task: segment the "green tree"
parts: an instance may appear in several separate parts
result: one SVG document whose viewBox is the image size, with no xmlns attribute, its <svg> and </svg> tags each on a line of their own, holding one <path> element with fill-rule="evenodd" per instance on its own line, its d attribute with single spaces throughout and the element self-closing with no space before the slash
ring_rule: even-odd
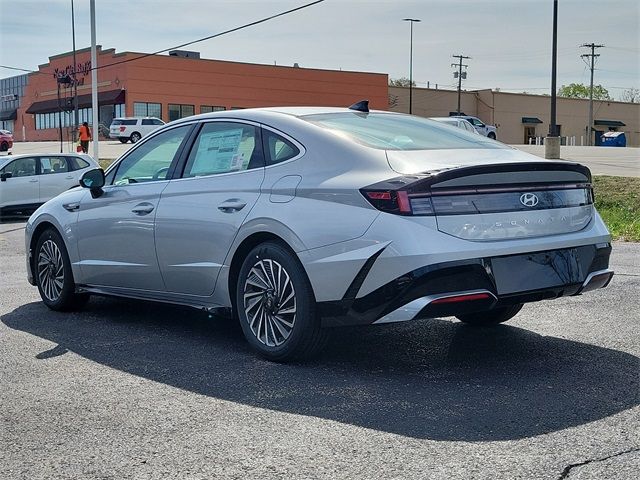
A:
<svg viewBox="0 0 640 480">
<path fill-rule="evenodd" d="M 412 87 L 416 85 L 415 81 L 410 82 L 410 80 L 406 77 L 400 77 L 402 78 L 394 79 L 390 79 L 389 82 L 389 86 L 404 87 L 408 87 L 411 82 Z"/>
<path fill-rule="evenodd" d="M 570 98 L 584 98 L 589 99 L 590 87 L 583 84 L 572 83 L 568 85 L 563 85 L 558 91 L 558 96 Z M 593 92 L 593 98 L 597 100 L 611 100 L 609 93 L 602 85 L 594 85 Z"/>
</svg>

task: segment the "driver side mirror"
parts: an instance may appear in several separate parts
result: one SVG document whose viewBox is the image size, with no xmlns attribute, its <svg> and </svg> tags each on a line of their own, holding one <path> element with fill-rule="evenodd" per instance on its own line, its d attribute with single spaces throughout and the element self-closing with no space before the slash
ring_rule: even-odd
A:
<svg viewBox="0 0 640 480">
<path fill-rule="evenodd" d="M 102 188 L 105 184 L 105 180 L 104 171 L 101 169 L 93 169 L 84 173 L 81 177 L 79 182 L 81 187 L 90 189 L 93 198 L 98 198 L 104 193 Z"/>
<path fill-rule="evenodd" d="M 0 181 L 5 182 L 7 179 L 12 177 L 12 172 L 4 172 L 0 174 Z"/>
</svg>

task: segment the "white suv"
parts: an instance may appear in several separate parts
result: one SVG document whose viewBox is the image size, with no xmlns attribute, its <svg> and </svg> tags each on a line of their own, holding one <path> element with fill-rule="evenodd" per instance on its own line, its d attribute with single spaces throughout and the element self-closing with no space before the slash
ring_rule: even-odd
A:
<svg viewBox="0 0 640 480">
<path fill-rule="evenodd" d="M 477 132 L 484 136 L 495 140 L 497 138 L 496 131 L 496 127 L 492 125 L 487 125 L 479 119 L 475 117 L 462 115 L 455 115 L 455 117 L 463 118 L 468 121 L 473 125 Z"/>
<path fill-rule="evenodd" d="M 160 126 L 166 124 L 161 119 L 154 117 L 124 117 L 113 119 L 110 128 L 109 134 L 110 138 L 117 139 L 122 143 L 126 143 L 128 141 L 135 143 L 143 137 Z"/>
</svg>

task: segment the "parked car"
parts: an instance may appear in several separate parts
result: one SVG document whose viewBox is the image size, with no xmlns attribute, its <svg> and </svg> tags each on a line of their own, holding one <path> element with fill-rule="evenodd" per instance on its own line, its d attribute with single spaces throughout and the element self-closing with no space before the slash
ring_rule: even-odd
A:
<svg viewBox="0 0 640 480">
<path fill-rule="evenodd" d="M 0 158 L 0 216 L 11 215 L 24 215 L 32 213 L 41 205 L 61 193 L 73 187 L 78 186 L 80 177 L 85 172 L 99 167 L 98 163 L 91 157 L 85 154 L 56 154 L 29 154 L 8 156 Z"/>
<path fill-rule="evenodd" d="M 109 134 L 110 138 L 117 139 L 122 143 L 128 142 L 135 143 L 145 136 L 166 123 L 160 119 L 153 117 L 124 117 L 122 118 L 114 118 L 109 128 Z"/>
<path fill-rule="evenodd" d="M 480 134 L 471 123 L 467 120 L 463 118 L 457 117 L 432 117 L 429 119 L 433 120 L 463 129 L 464 130 L 471 133 Z"/>
<path fill-rule="evenodd" d="M 13 137 L 12 132 L 7 130 L 1 129 L 0 132 L 0 152 L 8 152 L 13 146 Z"/>
<path fill-rule="evenodd" d="M 466 120 L 470 122 L 476 130 L 480 134 L 494 140 L 497 138 L 496 130 L 495 126 L 486 124 L 476 117 L 470 116 L 462 115 L 460 116 L 453 116 L 456 118 L 461 118 Z"/>
<path fill-rule="evenodd" d="M 463 322 L 482 327 L 506 321 L 516 315 L 525 303 L 584 293 L 607 285 L 614 273 L 609 269 L 610 235 L 594 207 L 589 168 L 575 163 L 544 160 L 477 135 L 455 130 L 435 121 L 403 114 L 370 110 L 361 102 L 349 108 L 281 107 L 218 112 L 185 118 L 163 126 L 126 152 L 104 172 L 98 169 L 86 172 L 80 182 L 84 188 L 66 192 L 37 210 L 25 225 L 28 281 L 38 287 L 43 302 L 54 311 L 77 308 L 92 294 L 120 296 L 186 305 L 212 312 L 228 311 L 237 316 L 248 343 L 264 357 L 277 361 L 308 356 L 322 349 L 330 326 L 399 322 L 428 317 L 455 316 Z"/>
</svg>

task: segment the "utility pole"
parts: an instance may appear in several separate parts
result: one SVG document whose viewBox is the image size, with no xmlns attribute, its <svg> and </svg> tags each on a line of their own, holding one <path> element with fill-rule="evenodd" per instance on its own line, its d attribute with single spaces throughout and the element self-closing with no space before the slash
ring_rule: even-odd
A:
<svg viewBox="0 0 640 480">
<path fill-rule="evenodd" d="M 452 63 L 451 66 L 454 67 L 458 67 L 458 71 L 454 73 L 454 79 L 457 73 L 458 81 L 458 85 L 457 108 L 457 114 L 460 115 L 461 111 L 461 83 L 463 78 L 467 79 L 466 78 L 466 71 L 464 72 L 462 71 L 463 67 L 466 68 L 469 66 L 463 63 L 463 59 L 472 59 L 468 56 L 458 55 L 454 55 L 451 57 L 459 59 L 459 63 Z"/>
<path fill-rule="evenodd" d="M 77 140 L 79 117 L 78 105 L 77 84 L 77 62 L 76 58 L 75 25 L 74 6 L 74 2 L 75 1 L 71 0 L 72 25 L 72 29 L 73 59 L 73 67 L 72 71 L 73 77 L 73 87 L 74 91 L 73 96 L 74 121 L 72 137 L 74 144 Z"/>
<path fill-rule="evenodd" d="M 604 47 L 604 45 L 591 43 L 581 45 L 581 47 L 590 48 L 592 53 L 586 54 L 582 54 L 580 58 L 590 58 L 590 86 L 589 109 L 589 117 L 587 131 L 587 145 L 591 147 L 593 140 L 593 133 L 592 129 L 593 125 L 593 96 L 594 76 L 595 58 L 601 56 L 595 53 L 595 49 Z"/>
</svg>

